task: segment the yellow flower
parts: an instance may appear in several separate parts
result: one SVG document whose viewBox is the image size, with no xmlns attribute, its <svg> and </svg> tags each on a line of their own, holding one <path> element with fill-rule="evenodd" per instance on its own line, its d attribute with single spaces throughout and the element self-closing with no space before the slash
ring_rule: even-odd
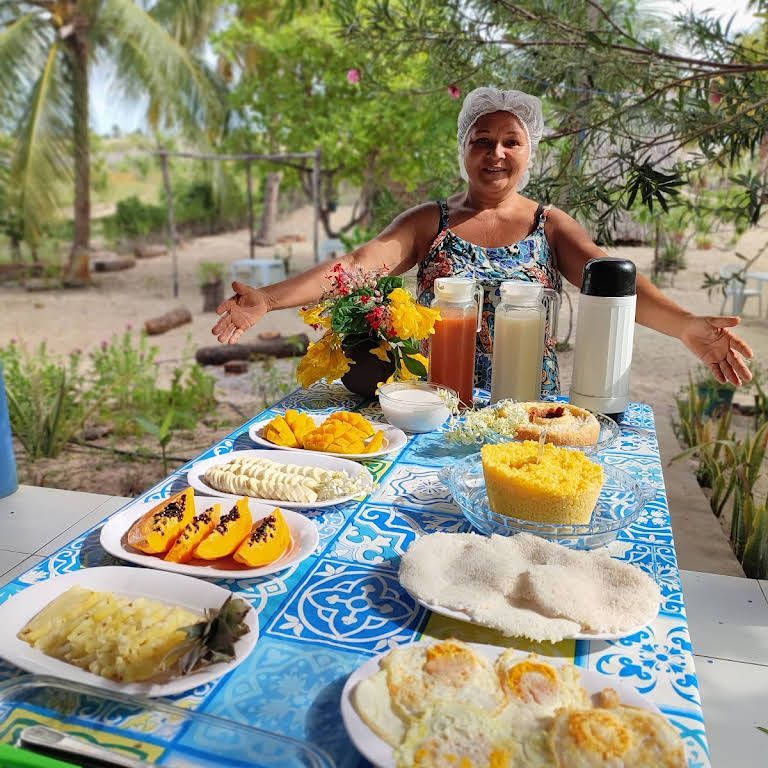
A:
<svg viewBox="0 0 768 768">
<path fill-rule="evenodd" d="M 330 382 L 340 378 L 349 370 L 351 362 L 341 349 L 341 338 L 333 332 L 328 332 L 319 340 L 309 345 L 307 352 L 297 367 L 297 380 L 303 387 L 307 387 L 324 377 Z"/>
<path fill-rule="evenodd" d="M 383 362 L 390 362 L 390 357 L 388 353 L 392 346 L 386 341 L 382 341 L 379 346 L 375 348 L 370 350 L 370 354 L 374 355 Z"/>
<path fill-rule="evenodd" d="M 326 309 L 325 304 L 318 304 L 312 307 L 304 308 L 300 309 L 299 313 L 306 324 L 313 326 L 319 326 L 328 329 L 331 325 L 331 318 L 328 316 L 322 316 L 322 314 Z"/>
<path fill-rule="evenodd" d="M 391 321 L 392 327 L 398 337 L 402 339 L 422 339 L 433 333 L 435 322 L 440 319 L 439 311 L 424 307 L 411 300 L 407 303 L 399 301 L 391 306 Z"/>
</svg>

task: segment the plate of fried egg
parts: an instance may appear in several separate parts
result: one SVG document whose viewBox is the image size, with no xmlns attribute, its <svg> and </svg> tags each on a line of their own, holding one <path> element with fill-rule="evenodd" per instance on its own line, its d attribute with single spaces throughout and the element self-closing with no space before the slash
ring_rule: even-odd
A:
<svg viewBox="0 0 768 768">
<path fill-rule="evenodd" d="M 653 702 L 615 678 L 575 666 L 564 659 L 535 656 L 518 650 L 446 639 L 397 647 L 364 663 L 348 679 L 341 694 L 341 716 L 352 743 L 367 759 L 380 768 L 442 767 L 447 765 L 502 768 L 595 768 L 621 765 L 625 768 L 686 768 L 685 747 L 676 729 L 667 721 Z"/>
</svg>

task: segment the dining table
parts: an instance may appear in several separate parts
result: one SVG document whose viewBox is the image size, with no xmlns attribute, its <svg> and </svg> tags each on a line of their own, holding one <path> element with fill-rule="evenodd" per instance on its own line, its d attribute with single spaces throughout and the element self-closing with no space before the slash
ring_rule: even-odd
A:
<svg viewBox="0 0 768 768">
<path fill-rule="evenodd" d="M 689 768 L 707 768 L 710 764 L 704 720 L 651 405 L 634 401 L 622 414 L 618 440 L 598 457 L 604 464 L 620 467 L 645 489 L 647 501 L 637 520 L 608 545 L 611 556 L 644 570 L 660 586 L 661 604 L 657 617 L 648 625 L 619 640 L 570 639 L 554 644 L 532 642 L 434 613 L 419 604 L 398 582 L 399 559 L 417 537 L 436 532 L 469 532 L 473 530 L 444 484 L 441 469 L 456 461 L 456 446 L 445 437 L 446 426 L 433 432 L 407 435 L 407 442 L 399 451 L 364 461 L 375 483 L 369 494 L 335 506 L 301 511 L 318 526 L 319 544 L 308 558 L 284 571 L 257 578 L 228 578 L 215 581 L 247 601 L 258 615 L 259 633 L 255 648 L 241 664 L 224 676 L 167 700 L 178 706 L 291 737 L 323 752 L 339 768 L 370 765 L 351 743 L 339 713 L 344 682 L 362 664 L 394 647 L 423 640 L 453 637 L 466 641 L 520 649 L 566 660 L 604 676 L 606 687 L 617 682 L 631 688 L 657 706 L 683 738 Z M 187 486 L 187 471 L 198 460 L 258 447 L 248 435 L 251 425 L 294 408 L 319 417 L 340 410 L 357 411 L 372 421 L 385 421 L 378 403 L 348 392 L 341 384 L 320 382 L 307 389 L 298 389 L 232 431 L 191 462 L 180 467 L 129 504 L 160 501 Z M 31 586 L 66 573 L 105 565 L 126 565 L 101 549 L 99 534 L 102 522 L 13 580 L 0 590 L 0 604 Z M 180 728 L 166 732 L 162 750 L 157 745 L 158 722 L 152 718 L 133 718 L 130 731 L 135 741 L 156 745 L 146 755 L 159 760 L 162 751 L 206 749 L 206 728 Z M 26 675 L 24 671 L 0 659 L 0 682 Z M 114 725 L 122 717 L 120 708 L 105 708 L 104 723 Z M 489 393 L 477 390 L 476 398 L 487 398 Z M 0 740 L 4 713 L 0 702 Z"/>
</svg>

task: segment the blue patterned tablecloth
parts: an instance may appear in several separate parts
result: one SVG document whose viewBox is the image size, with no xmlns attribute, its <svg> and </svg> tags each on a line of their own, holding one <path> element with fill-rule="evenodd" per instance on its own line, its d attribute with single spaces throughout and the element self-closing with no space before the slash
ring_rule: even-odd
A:
<svg viewBox="0 0 768 768">
<path fill-rule="evenodd" d="M 249 601 L 259 613 L 260 637 L 254 651 L 244 663 L 227 676 L 174 699 L 177 704 L 298 738 L 324 749 L 341 768 L 367 764 L 351 745 L 340 722 L 340 693 L 348 674 L 369 658 L 396 645 L 430 637 L 453 636 L 470 641 L 532 649 L 543 654 L 573 658 L 577 665 L 615 676 L 654 700 L 685 740 L 690 768 L 707 768 L 710 764 L 698 688 L 651 407 L 632 403 L 621 424 L 621 439 L 601 459 L 620 466 L 654 492 L 637 523 L 626 529 L 610 547 L 613 556 L 645 569 L 661 586 L 663 600 L 658 619 L 638 633 L 616 641 L 565 641 L 556 645 L 530 643 L 432 614 L 420 606 L 400 587 L 397 576 L 399 557 L 417 536 L 439 530 L 461 532 L 471 530 L 437 475 L 452 455 L 440 433 L 411 436 L 403 451 L 367 463 L 379 484 L 366 500 L 305 512 L 318 526 L 321 541 L 314 555 L 289 570 L 259 579 L 229 579 L 218 582 Z M 0 590 L 0 603 L 35 582 L 79 568 L 117 563 L 100 548 L 99 525 Z M 360 411 L 370 418 L 382 418 L 377 404 L 367 404 L 338 385 L 316 385 L 308 390 L 298 390 L 252 421 L 296 407 L 322 414 L 341 408 Z M 255 447 L 248 437 L 249 421 L 198 458 Z M 186 485 L 186 465 L 145 494 L 140 500 L 162 499 Z M 193 729 L 174 736 L 192 748 L 205 746 L 205 732 Z M 0 680 L 22 674 L 18 669 L 0 661 Z"/>
</svg>

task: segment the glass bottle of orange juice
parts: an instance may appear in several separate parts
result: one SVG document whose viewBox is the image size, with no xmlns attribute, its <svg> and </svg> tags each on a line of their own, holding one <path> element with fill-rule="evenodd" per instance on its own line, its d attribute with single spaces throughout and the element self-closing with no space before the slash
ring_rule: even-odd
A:
<svg viewBox="0 0 768 768">
<path fill-rule="evenodd" d="M 435 332 L 430 338 L 429 369 L 428 380 L 455 390 L 463 406 L 471 408 L 473 401 L 474 372 L 476 340 L 481 316 L 483 291 L 473 278 L 436 278 L 434 285 L 435 298 L 431 307 L 440 309 L 441 319 L 435 325 Z"/>
</svg>

